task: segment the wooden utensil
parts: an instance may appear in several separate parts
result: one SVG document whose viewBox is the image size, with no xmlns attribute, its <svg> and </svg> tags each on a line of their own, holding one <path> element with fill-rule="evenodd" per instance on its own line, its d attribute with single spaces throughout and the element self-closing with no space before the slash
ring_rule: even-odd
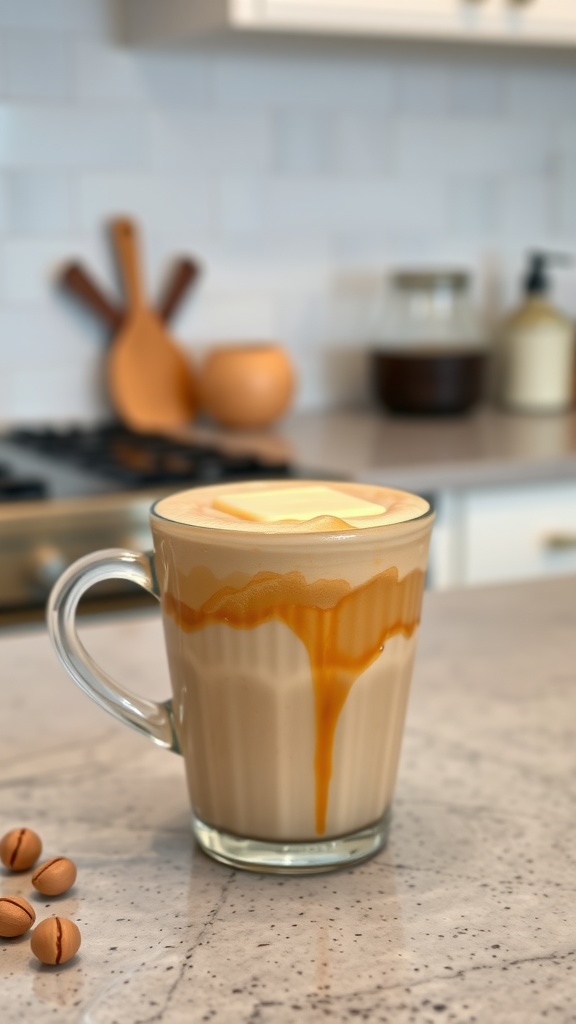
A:
<svg viewBox="0 0 576 1024">
<path fill-rule="evenodd" d="M 70 291 L 94 312 L 112 332 L 118 330 L 123 320 L 123 313 L 96 283 L 82 265 L 77 261 L 72 261 L 64 267 L 59 277 L 60 285 Z"/>
<path fill-rule="evenodd" d="M 186 358 L 169 335 L 156 312 L 145 304 L 141 288 L 135 225 L 127 219 L 119 218 L 112 222 L 111 231 L 126 295 L 125 315 L 120 331 L 113 341 L 108 358 L 108 381 L 113 402 L 120 415 L 129 426 L 138 430 L 154 430 L 178 426 L 190 421 L 194 415 L 196 407 L 194 382 L 192 370 Z"/>
<path fill-rule="evenodd" d="M 196 281 L 201 271 L 200 265 L 192 259 L 187 257 L 180 257 L 175 263 L 171 273 L 168 278 L 167 284 L 158 304 L 158 312 L 160 317 L 165 323 L 173 317 L 185 294 Z"/>
</svg>

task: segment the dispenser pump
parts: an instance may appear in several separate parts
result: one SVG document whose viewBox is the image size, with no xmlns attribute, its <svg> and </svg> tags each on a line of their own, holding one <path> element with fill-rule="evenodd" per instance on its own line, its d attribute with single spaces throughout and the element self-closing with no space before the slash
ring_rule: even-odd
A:
<svg viewBox="0 0 576 1024">
<path fill-rule="evenodd" d="M 560 254 L 537 251 L 530 254 L 528 267 L 523 282 L 524 299 L 520 305 L 504 322 L 500 345 L 501 402 L 509 409 L 524 412 L 547 412 L 564 411 L 572 405 L 575 362 L 574 327 L 568 318 L 551 304 L 547 294 L 550 286 L 549 271 L 551 264 L 563 265 L 571 262 L 570 257 Z"/>
<path fill-rule="evenodd" d="M 524 281 L 524 287 L 525 293 L 529 295 L 540 294 L 547 294 L 549 287 L 548 264 L 548 256 L 544 253 L 533 253 L 529 258 L 529 266 Z"/>
<path fill-rule="evenodd" d="M 540 251 L 536 251 L 529 255 L 529 262 L 527 272 L 524 279 L 524 291 L 526 295 L 544 295 L 549 291 L 550 283 L 550 277 L 549 272 L 551 264 L 564 265 L 571 262 L 570 257 L 556 253 L 548 253 Z"/>
</svg>

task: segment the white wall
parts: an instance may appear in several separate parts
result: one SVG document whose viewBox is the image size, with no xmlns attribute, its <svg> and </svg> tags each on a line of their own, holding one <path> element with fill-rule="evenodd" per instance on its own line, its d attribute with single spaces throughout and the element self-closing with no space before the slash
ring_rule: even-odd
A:
<svg viewBox="0 0 576 1024">
<path fill-rule="evenodd" d="M 110 7 L 101 0 L 0 0 L 0 418 L 5 421 L 62 417 L 94 418 L 108 409 L 101 383 L 106 334 L 54 289 L 53 276 L 63 259 L 79 255 L 110 289 L 117 287 L 103 226 L 112 213 L 133 213 L 145 230 L 146 274 L 153 296 L 172 256 L 183 251 L 198 255 L 207 267 L 203 283 L 174 326 L 179 339 L 195 352 L 214 339 L 275 337 L 288 344 L 299 369 L 301 408 L 356 403 L 365 399 L 364 348 L 378 332 L 380 283 L 386 268 L 422 262 L 464 264 L 476 273 L 479 302 L 511 301 L 526 247 L 540 244 L 576 253 L 576 55 L 547 55 L 309 42 L 301 46 L 262 42 L 238 47 L 184 48 L 161 52 L 130 51 L 115 45 Z M 576 313 L 576 269 L 558 274 L 556 296 L 570 313 Z"/>
</svg>

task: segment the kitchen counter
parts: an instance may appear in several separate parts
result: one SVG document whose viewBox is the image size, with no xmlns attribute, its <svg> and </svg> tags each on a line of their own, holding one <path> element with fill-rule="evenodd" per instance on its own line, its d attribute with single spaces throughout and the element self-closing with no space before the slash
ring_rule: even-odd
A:
<svg viewBox="0 0 576 1024">
<path fill-rule="evenodd" d="M 67 854 L 78 863 L 78 881 L 70 895 L 55 899 L 30 895 L 29 873 L 16 876 L 0 869 L 0 893 L 29 897 L 39 918 L 56 913 L 76 920 L 84 937 L 79 955 L 63 968 L 40 967 L 30 956 L 28 939 L 0 940 L 2 1024 L 30 1021 L 93 1024 L 164 1022 L 256 1024 L 369 1021 L 408 1024 L 448 1021 L 522 1024 L 576 1021 L 573 998 L 576 958 L 574 812 L 576 675 L 576 577 L 533 584 L 426 594 L 423 624 L 400 772 L 390 844 L 382 854 L 350 871 L 299 878 L 252 875 L 226 869 L 197 852 L 191 839 L 182 763 L 108 717 L 79 691 L 58 664 L 43 630 L 14 630 L 1 638 L 0 727 L 0 833 L 25 823 L 43 835 L 46 856 Z M 157 697 L 168 691 L 156 613 L 82 625 L 87 647 L 114 675 Z"/>
<path fill-rule="evenodd" d="M 297 464 L 341 477 L 350 476 L 369 482 L 419 490 L 433 490 L 532 482 L 576 477 L 576 413 L 531 416 L 510 414 L 485 406 L 465 416 L 451 417 L 399 417 L 376 411 L 343 413 L 301 413 L 288 418 L 277 430 L 277 440 L 284 445 Z"/>
</svg>

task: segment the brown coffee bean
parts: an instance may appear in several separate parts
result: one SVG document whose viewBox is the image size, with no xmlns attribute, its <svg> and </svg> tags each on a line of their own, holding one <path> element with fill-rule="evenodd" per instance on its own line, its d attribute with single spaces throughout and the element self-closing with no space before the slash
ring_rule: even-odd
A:
<svg viewBox="0 0 576 1024">
<path fill-rule="evenodd" d="M 36 917 L 35 911 L 29 903 L 23 898 L 15 896 L 1 896 L 0 901 L 0 938 L 10 938 L 23 935 L 34 924 Z"/>
<path fill-rule="evenodd" d="M 26 828 L 15 828 L 4 835 L 0 841 L 0 859 L 3 865 L 13 871 L 23 871 L 29 869 L 36 861 L 40 855 L 42 848 L 42 842 L 40 838 L 33 830 Z"/>
<path fill-rule="evenodd" d="M 76 954 L 81 944 L 81 934 L 76 924 L 68 919 L 59 917 L 54 917 L 43 920 L 34 930 L 31 937 L 31 950 L 34 956 L 44 964 L 55 965 L 66 963 Z"/>
<path fill-rule="evenodd" d="M 31 877 L 32 884 L 37 891 L 48 896 L 54 896 L 63 894 L 74 884 L 77 874 L 75 863 L 66 857 L 57 857 L 46 861 L 39 866 Z"/>
</svg>

